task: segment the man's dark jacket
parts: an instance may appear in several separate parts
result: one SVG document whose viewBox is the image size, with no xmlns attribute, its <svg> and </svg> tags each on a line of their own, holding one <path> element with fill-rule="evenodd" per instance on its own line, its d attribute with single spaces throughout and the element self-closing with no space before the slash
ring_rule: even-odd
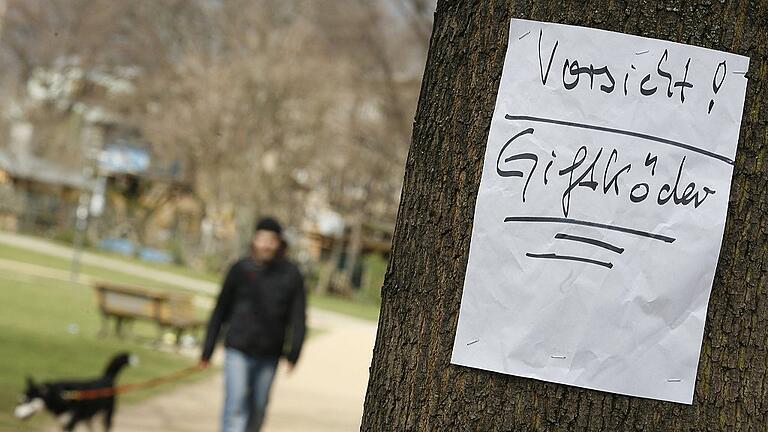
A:
<svg viewBox="0 0 768 432">
<path fill-rule="evenodd" d="M 227 327 L 225 345 L 252 356 L 285 356 L 290 363 L 295 363 L 299 357 L 305 334 L 305 308 L 306 298 L 303 277 L 298 268 L 287 259 L 278 259 L 266 265 L 257 264 L 253 258 L 249 256 L 240 259 L 229 268 L 216 304 L 208 325 L 206 339 L 203 347 L 202 360 L 210 360 L 222 325 Z M 289 338 L 289 346 L 285 347 L 286 336 Z"/>
</svg>

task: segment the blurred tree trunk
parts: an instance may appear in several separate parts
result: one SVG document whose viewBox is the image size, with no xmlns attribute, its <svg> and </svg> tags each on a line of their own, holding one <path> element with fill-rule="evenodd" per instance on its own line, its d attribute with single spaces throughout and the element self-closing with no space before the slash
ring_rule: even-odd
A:
<svg viewBox="0 0 768 432">
<path fill-rule="evenodd" d="M 437 9 L 394 236 L 392 256 L 383 288 L 382 308 L 361 430 L 372 431 L 759 431 L 766 431 L 768 414 L 768 168 L 768 0 L 749 1 L 567 2 L 551 1 L 491 0 L 483 2 L 439 2 Z M 449 365 L 467 261 L 473 214 L 491 116 L 501 73 L 511 17 L 585 26 L 668 40 L 751 56 L 750 72 L 726 229 L 707 319 L 693 406 L 617 395 Z"/>
<path fill-rule="evenodd" d="M 355 272 L 359 261 L 362 248 L 362 231 L 363 215 L 358 211 L 349 219 L 351 222 L 348 237 L 348 243 L 346 247 L 344 268 L 343 272 L 344 276 L 344 290 L 350 295 L 355 288 L 354 283 Z"/>
</svg>

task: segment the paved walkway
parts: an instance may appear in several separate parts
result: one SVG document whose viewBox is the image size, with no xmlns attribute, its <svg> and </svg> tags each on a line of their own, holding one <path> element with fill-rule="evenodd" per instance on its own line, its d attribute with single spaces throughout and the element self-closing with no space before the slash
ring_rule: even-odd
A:
<svg viewBox="0 0 768 432">
<path fill-rule="evenodd" d="M 281 366 L 273 388 L 265 432 L 323 431 L 359 431 L 364 398 L 376 329 L 375 323 L 312 308 L 309 312 L 309 325 L 320 332 L 308 340 L 296 369 L 290 374 Z M 213 377 L 180 387 L 138 403 L 120 406 L 115 419 L 114 432 L 164 431 L 169 432 L 208 432 L 217 430 L 222 397 L 222 376 L 218 372 Z M 141 273 L 143 277 L 204 292 L 216 292 L 219 288 L 212 283 L 84 252 L 83 262 L 122 272 Z M 72 252 L 70 248 L 35 238 L 0 232 L 0 242 L 50 255 L 70 257 Z M 0 259 L 0 269 L 11 269 L 20 273 L 65 280 L 70 276 L 68 272 L 20 262 Z"/>
<path fill-rule="evenodd" d="M 305 346 L 300 362 L 292 373 L 288 374 L 285 368 L 281 366 L 272 392 L 265 432 L 290 432 L 305 431 L 328 432 L 359 431 L 360 422 L 375 331 L 375 327 L 370 323 L 344 318 L 337 315 L 313 310 L 310 315 L 313 325 L 323 329 L 322 333 L 310 339 Z M 208 432 L 217 431 L 222 398 L 222 374 L 216 374 L 213 378 L 187 385 L 137 404 L 121 407 L 115 420 L 115 432 L 165 431 L 170 432 Z"/>
</svg>

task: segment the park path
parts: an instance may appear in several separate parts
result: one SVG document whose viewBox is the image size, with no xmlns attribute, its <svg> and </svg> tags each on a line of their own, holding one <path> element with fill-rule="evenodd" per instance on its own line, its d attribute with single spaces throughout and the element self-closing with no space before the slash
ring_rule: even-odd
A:
<svg viewBox="0 0 768 432">
<path fill-rule="evenodd" d="M 309 326 L 319 331 L 306 342 L 299 364 L 290 375 L 281 365 L 272 392 L 265 432 L 336 431 L 359 431 L 364 398 L 376 329 L 375 323 L 313 308 L 308 310 Z M 222 399 L 223 388 L 221 372 L 217 372 L 209 378 L 183 385 L 140 402 L 121 406 L 116 414 L 114 432 L 164 431 L 171 432 L 208 432 L 217 430 Z M 204 293 L 216 292 L 219 288 L 213 283 L 85 252 L 82 257 L 83 262 L 126 273 L 139 274 L 143 277 Z M 0 232 L 0 243 L 59 257 L 71 257 L 71 248 L 32 237 Z M 70 276 L 68 272 L 0 258 L 0 269 L 12 269 L 21 273 L 64 280 Z M 220 349 L 213 361 L 221 360 Z"/>
<path fill-rule="evenodd" d="M 281 364 L 271 397 L 265 432 L 298 432 L 303 431 L 332 432 L 359 431 L 368 373 L 375 333 L 375 324 L 313 309 L 309 312 L 312 326 L 321 330 L 319 334 L 309 339 L 305 346 L 300 362 L 292 373 L 288 374 Z M 118 411 L 115 421 L 115 432 L 167 431 L 172 432 L 209 432 L 217 430 L 222 399 L 222 373 L 217 373 L 214 377 L 181 387 L 139 403 L 122 407 Z"/>
</svg>

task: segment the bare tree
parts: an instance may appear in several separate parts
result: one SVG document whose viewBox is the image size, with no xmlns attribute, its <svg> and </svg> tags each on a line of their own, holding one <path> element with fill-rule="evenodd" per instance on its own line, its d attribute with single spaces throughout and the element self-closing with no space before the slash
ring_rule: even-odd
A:
<svg viewBox="0 0 768 432">
<path fill-rule="evenodd" d="M 97 93 L 84 93 L 87 102 L 110 110 L 146 136 L 156 157 L 181 160 L 208 217 L 221 225 L 248 218 L 243 214 L 274 213 L 297 225 L 304 217 L 308 192 L 318 193 L 357 230 L 366 219 L 393 223 L 426 45 L 426 29 L 431 21 L 428 4 L 423 0 L 378 1 L 236 0 L 222 2 L 171 0 L 115 3 L 109 0 L 10 0 L 4 37 L 9 41 L 1 49 L 5 82 L 15 82 L 18 99 L 34 71 L 69 62 L 86 71 L 130 66 L 140 71 L 133 94 L 114 100 Z M 72 140 L 52 127 L 49 135 L 57 137 L 55 151 L 72 144 Z M 53 113 L 42 111 L 40 121 L 53 123 Z M 348 250 L 353 257 L 359 254 L 359 242 Z"/>
<path fill-rule="evenodd" d="M 438 6 L 427 66 L 408 159 L 391 260 L 382 292 L 382 308 L 361 430 L 370 431 L 464 430 L 496 431 L 763 431 L 768 417 L 765 354 L 767 348 L 765 291 L 768 283 L 765 228 L 768 223 L 768 192 L 764 162 L 768 154 L 765 138 L 768 131 L 767 88 L 763 83 L 768 75 L 768 1 L 735 1 L 703 5 L 666 1 L 653 4 L 599 0 L 591 2 L 531 2 L 512 0 L 470 3 L 442 1 Z M 726 228 L 710 301 L 693 405 L 684 405 L 596 391 L 455 366 L 450 361 L 468 255 L 474 206 L 480 179 L 489 126 L 501 74 L 510 18 L 523 18 L 592 27 L 666 39 L 747 55 L 752 59 Z"/>
</svg>

